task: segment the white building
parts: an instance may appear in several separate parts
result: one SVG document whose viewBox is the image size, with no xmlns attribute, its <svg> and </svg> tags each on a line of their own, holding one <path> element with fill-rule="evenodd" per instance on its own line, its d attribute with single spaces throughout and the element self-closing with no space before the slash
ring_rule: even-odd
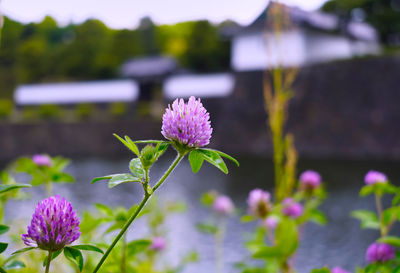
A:
<svg viewBox="0 0 400 273">
<path fill-rule="evenodd" d="M 290 7 L 270 1 L 270 4 L 253 23 L 239 31 L 234 37 L 232 42 L 231 65 L 234 70 L 239 71 L 261 70 L 281 65 L 285 67 L 304 65 L 371 54 L 377 54 L 381 51 L 377 33 L 373 27 L 366 23 L 352 21 L 344 23 L 338 16 L 317 11 L 312 12 L 304 11 L 296 7 Z M 290 22 L 290 26 L 282 27 L 279 35 L 266 25 L 271 16 L 271 9 L 280 8 L 287 17 L 286 23 Z"/>
<path fill-rule="evenodd" d="M 21 106 L 26 105 L 57 104 L 62 104 L 66 105 L 70 104 L 91 103 L 133 102 L 136 101 L 139 95 L 139 88 L 136 82 L 132 80 L 114 80 L 110 81 L 99 81 L 87 82 L 65 83 L 19 85 L 14 94 L 14 99 L 16 104 Z"/>
</svg>

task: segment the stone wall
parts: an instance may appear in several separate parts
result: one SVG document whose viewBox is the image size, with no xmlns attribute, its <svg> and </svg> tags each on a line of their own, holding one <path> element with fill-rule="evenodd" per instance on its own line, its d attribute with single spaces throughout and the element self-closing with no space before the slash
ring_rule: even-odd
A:
<svg viewBox="0 0 400 273">
<path fill-rule="evenodd" d="M 375 58 L 336 62 L 305 67 L 300 71 L 294 87 L 295 95 L 290 104 L 287 130 L 294 134 L 296 144 L 301 156 L 323 158 L 359 158 L 400 159 L 400 57 L 394 58 Z M 112 137 L 112 133 L 126 134 L 136 139 L 162 138 L 160 133 L 161 121 L 147 120 L 138 121 L 67 123 L 0 124 L 0 160 L 8 160 L 20 155 L 44 152 L 69 156 L 116 156 L 126 153 L 121 145 Z M 253 154 L 270 155 L 272 151 L 269 134 L 266 128 L 266 117 L 262 92 L 262 71 L 235 74 L 237 80 L 234 94 L 228 98 L 202 100 L 211 113 L 214 130 L 212 146 L 234 154 Z"/>
</svg>

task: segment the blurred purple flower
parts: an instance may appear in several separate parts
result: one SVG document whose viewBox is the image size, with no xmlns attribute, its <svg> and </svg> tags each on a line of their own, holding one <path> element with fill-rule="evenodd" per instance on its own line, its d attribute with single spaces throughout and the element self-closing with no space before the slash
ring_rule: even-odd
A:
<svg viewBox="0 0 400 273">
<path fill-rule="evenodd" d="M 28 225 L 27 234 L 22 234 L 22 239 L 27 246 L 39 247 L 41 249 L 54 251 L 59 250 L 72 243 L 80 237 L 79 224 L 79 219 L 72 207 L 71 203 L 65 200 L 65 198 L 60 199 L 59 196 L 52 196 L 38 203 L 29 226 Z"/>
<path fill-rule="evenodd" d="M 166 241 L 164 237 L 162 237 L 158 236 L 160 237 L 155 237 L 152 239 L 152 243 L 150 247 L 152 249 L 158 251 L 162 251 L 166 246 Z"/>
<path fill-rule="evenodd" d="M 216 198 L 213 204 L 213 208 L 216 213 L 223 215 L 229 215 L 233 213 L 234 211 L 234 205 L 232 201 L 228 196 L 222 195 Z"/>
<path fill-rule="evenodd" d="M 249 207 L 249 211 L 251 215 L 257 216 L 261 218 L 265 218 L 267 216 L 271 209 L 270 197 L 270 193 L 266 191 L 264 191 L 260 189 L 255 189 L 250 192 L 247 202 Z"/>
<path fill-rule="evenodd" d="M 372 170 L 371 170 L 366 174 L 365 179 L 365 183 L 368 185 L 379 183 L 386 183 L 388 180 L 386 175 L 380 172 Z"/>
<path fill-rule="evenodd" d="M 299 179 L 302 186 L 313 189 L 318 187 L 321 183 L 321 177 L 319 173 L 312 170 L 307 170 L 301 174 Z"/>
<path fill-rule="evenodd" d="M 379 243 L 375 242 L 369 246 L 366 253 L 366 259 L 369 263 L 380 262 L 384 262 L 393 259 L 395 256 L 395 249 L 391 246 L 389 244 L 383 243 Z"/>
<path fill-rule="evenodd" d="M 271 230 L 274 230 L 277 226 L 279 222 L 279 218 L 276 216 L 271 216 L 267 217 L 264 221 L 264 223 L 263 221 L 265 227 Z"/>
<path fill-rule="evenodd" d="M 345 270 L 340 267 L 336 267 L 332 269 L 331 272 L 332 273 L 350 273 L 349 271 Z"/>
<path fill-rule="evenodd" d="M 294 200 L 295 199 L 289 198 L 287 198 L 282 201 L 283 209 L 282 213 L 283 212 L 286 215 L 292 218 L 297 218 L 302 215 L 303 211 L 303 206 L 299 203 Z"/>
<path fill-rule="evenodd" d="M 33 162 L 38 166 L 50 166 L 52 165 L 51 160 L 51 158 L 47 155 L 37 154 L 32 157 Z"/>
<path fill-rule="evenodd" d="M 176 99 L 173 103 L 171 108 L 170 104 L 163 115 L 162 134 L 166 139 L 171 140 L 190 147 L 202 147 L 209 144 L 211 136 L 213 130 L 210 123 L 209 114 L 200 101 L 200 99 L 196 100 L 195 97 L 191 96 L 186 104 L 183 99 Z"/>
</svg>

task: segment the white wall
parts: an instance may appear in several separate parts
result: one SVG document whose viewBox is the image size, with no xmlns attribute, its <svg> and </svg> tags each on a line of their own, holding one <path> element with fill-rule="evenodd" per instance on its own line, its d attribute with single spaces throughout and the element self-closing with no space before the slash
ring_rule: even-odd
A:
<svg viewBox="0 0 400 273">
<path fill-rule="evenodd" d="M 306 58 L 305 49 L 306 51 L 305 37 L 303 32 L 299 30 L 292 30 L 278 35 L 268 32 L 263 35 L 261 32 L 238 35 L 233 39 L 232 48 L 231 65 L 233 69 L 238 71 L 255 70 L 262 70 L 271 67 L 275 67 L 279 65 L 286 66 L 299 66 L 304 64 Z"/>
<path fill-rule="evenodd" d="M 350 39 L 344 36 L 331 34 L 327 34 L 319 32 L 307 31 L 306 34 L 307 40 L 307 63 L 313 63 L 324 62 L 333 60 L 338 59 L 344 59 L 353 57 L 352 43 Z"/>
</svg>

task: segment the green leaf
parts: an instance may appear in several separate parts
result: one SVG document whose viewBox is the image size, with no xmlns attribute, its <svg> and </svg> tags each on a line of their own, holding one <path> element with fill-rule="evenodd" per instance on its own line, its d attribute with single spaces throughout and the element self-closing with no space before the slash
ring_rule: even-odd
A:
<svg viewBox="0 0 400 273">
<path fill-rule="evenodd" d="M 97 252 L 103 254 L 104 254 L 103 250 L 101 250 L 101 249 L 97 247 L 92 245 L 85 244 L 83 245 L 75 245 L 70 247 L 76 249 L 80 250 L 89 251 Z"/>
<path fill-rule="evenodd" d="M 14 261 L 7 262 L 5 265 L 5 269 L 10 270 L 14 269 L 18 269 L 25 268 L 26 266 L 22 261 L 16 260 L 12 260 Z"/>
<path fill-rule="evenodd" d="M 329 273 L 331 272 L 329 268 L 322 268 L 320 269 L 314 269 L 310 272 L 313 273 Z"/>
<path fill-rule="evenodd" d="M 112 134 L 119 140 L 130 150 L 138 157 L 140 157 L 139 150 L 133 141 L 127 136 L 125 136 L 125 140 L 121 138 L 121 137 L 116 134 Z"/>
<path fill-rule="evenodd" d="M 131 255 L 133 256 L 148 249 L 152 242 L 149 240 L 141 239 L 139 240 L 135 240 L 129 243 L 127 246 L 128 255 L 131 256 Z"/>
<path fill-rule="evenodd" d="M 218 228 L 216 226 L 209 224 L 202 223 L 198 223 L 197 225 L 196 223 L 196 228 L 201 232 L 208 234 L 214 234 L 218 232 Z"/>
<path fill-rule="evenodd" d="M 226 165 L 220 155 L 216 152 L 211 150 L 201 149 L 197 149 L 202 155 L 205 160 L 219 169 L 226 174 L 228 173 L 228 169 L 227 169 Z"/>
<path fill-rule="evenodd" d="M 8 243 L 4 243 L 0 242 L 0 253 L 4 252 L 7 248 L 8 247 Z"/>
<path fill-rule="evenodd" d="M 360 196 L 363 197 L 364 197 L 373 193 L 374 193 L 375 187 L 374 189 L 374 185 L 365 185 L 367 186 L 363 186 L 360 192 Z"/>
<path fill-rule="evenodd" d="M 253 258 L 258 259 L 266 259 L 277 258 L 281 256 L 282 254 L 278 248 L 277 247 L 265 246 L 253 254 Z"/>
<path fill-rule="evenodd" d="M 230 160 L 233 162 L 239 167 L 240 165 L 238 161 L 239 160 L 237 160 L 231 156 L 218 150 L 211 149 L 207 148 L 203 149 L 206 150 L 212 151 L 217 153 L 221 156 Z"/>
<path fill-rule="evenodd" d="M 203 156 L 199 151 L 195 150 L 194 150 L 192 151 L 191 151 L 188 158 L 189 158 L 189 160 L 193 173 L 197 173 L 200 169 L 204 161 L 204 157 Z"/>
<path fill-rule="evenodd" d="M 240 220 L 240 221 L 244 223 L 251 222 L 257 219 L 253 216 L 251 215 L 245 215 L 241 217 Z"/>
<path fill-rule="evenodd" d="M 325 216 L 321 211 L 315 209 L 310 212 L 310 220 L 316 223 L 321 225 L 325 225 L 327 222 L 327 220 Z"/>
<path fill-rule="evenodd" d="M 62 251 L 63 250 L 59 250 L 52 253 L 52 255 L 51 261 L 52 261 L 57 257 L 59 256 Z M 45 267 L 47 265 L 48 255 L 47 255 L 44 260 L 43 263 L 43 267 Z"/>
<path fill-rule="evenodd" d="M 383 237 L 379 239 L 378 238 L 378 242 L 385 243 L 389 244 L 395 247 L 400 247 L 400 237 L 392 236 L 385 236 L 387 237 Z"/>
<path fill-rule="evenodd" d="M 208 191 L 210 192 L 207 192 L 202 195 L 200 200 L 203 205 L 207 207 L 211 207 L 214 202 L 217 196 L 217 192 L 213 191 Z"/>
<path fill-rule="evenodd" d="M 153 144 L 151 143 L 155 144 L 162 143 L 166 143 L 170 144 L 168 142 L 161 140 L 140 140 L 138 141 L 134 141 L 135 144 Z"/>
<path fill-rule="evenodd" d="M 112 188 L 119 185 L 123 183 L 134 182 L 141 182 L 141 179 L 132 175 L 133 174 L 121 174 L 117 176 L 113 176 L 110 180 L 107 187 Z"/>
<path fill-rule="evenodd" d="M 37 248 L 38 247 L 25 247 L 27 248 L 23 248 L 16 251 L 11 254 L 12 255 L 14 255 L 26 252 Z"/>
<path fill-rule="evenodd" d="M 80 271 L 81 272 L 83 268 L 83 258 L 82 254 L 80 250 L 69 247 L 65 247 L 64 250 L 64 256 L 69 260 L 78 266 L 78 267 Z"/>
<path fill-rule="evenodd" d="M 376 229 L 380 229 L 380 224 L 377 215 L 373 212 L 365 210 L 356 210 L 351 213 L 351 216 L 361 221 L 361 228 L 367 228 Z"/>
<path fill-rule="evenodd" d="M 1 184 L 0 187 L 0 194 L 13 190 L 14 190 L 22 188 L 27 188 L 31 187 L 31 185 L 23 184 Z"/>
<path fill-rule="evenodd" d="M 100 212 L 110 217 L 113 217 L 114 215 L 113 209 L 103 204 L 97 203 L 96 202 L 95 206 Z"/>
<path fill-rule="evenodd" d="M 157 151 L 157 158 L 158 158 L 168 149 L 169 145 L 169 143 L 167 142 L 161 142 L 163 143 L 158 143 L 156 147 Z"/>
<path fill-rule="evenodd" d="M 7 273 L 4 269 L 0 266 L 0 273 Z"/>
<path fill-rule="evenodd" d="M 397 195 L 393 198 L 392 202 L 392 206 L 397 206 L 400 202 L 400 193 L 396 194 Z"/>
<path fill-rule="evenodd" d="M 52 182 L 57 183 L 73 183 L 75 180 L 75 178 L 71 175 L 67 173 L 55 173 L 57 174 L 53 174 L 51 178 Z"/>
<path fill-rule="evenodd" d="M 141 179 L 137 177 L 136 177 L 129 173 L 124 173 L 126 174 L 114 174 L 106 176 L 94 178 L 91 183 L 93 183 L 92 184 L 102 180 L 109 180 L 109 185 L 108 183 L 109 188 L 112 188 L 122 183 L 133 182 L 141 182 Z"/>
<path fill-rule="evenodd" d="M 136 176 L 140 178 L 143 178 L 145 175 L 145 170 L 144 170 L 141 162 L 139 158 L 135 158 L 130 161 L 129 166 L 130 171 Z"/>
<path fill-rule="evenodd" d="M 298 234 L 297 227 L 294 221 L 290 219 L 281 219 L 276 229 L 276 240 L 277 244 L 276 246 L 279 250 L 283 257 L 286 259 L 292 255 L 296 250 L 298 246 Z"/>
<path fill-rule="evenodd" d="M 9 226 L 4 225 L 0 225 L 0 235 L 1 235 L 9 231 L 10 227 L 9 229 Z"/>
</svg>

